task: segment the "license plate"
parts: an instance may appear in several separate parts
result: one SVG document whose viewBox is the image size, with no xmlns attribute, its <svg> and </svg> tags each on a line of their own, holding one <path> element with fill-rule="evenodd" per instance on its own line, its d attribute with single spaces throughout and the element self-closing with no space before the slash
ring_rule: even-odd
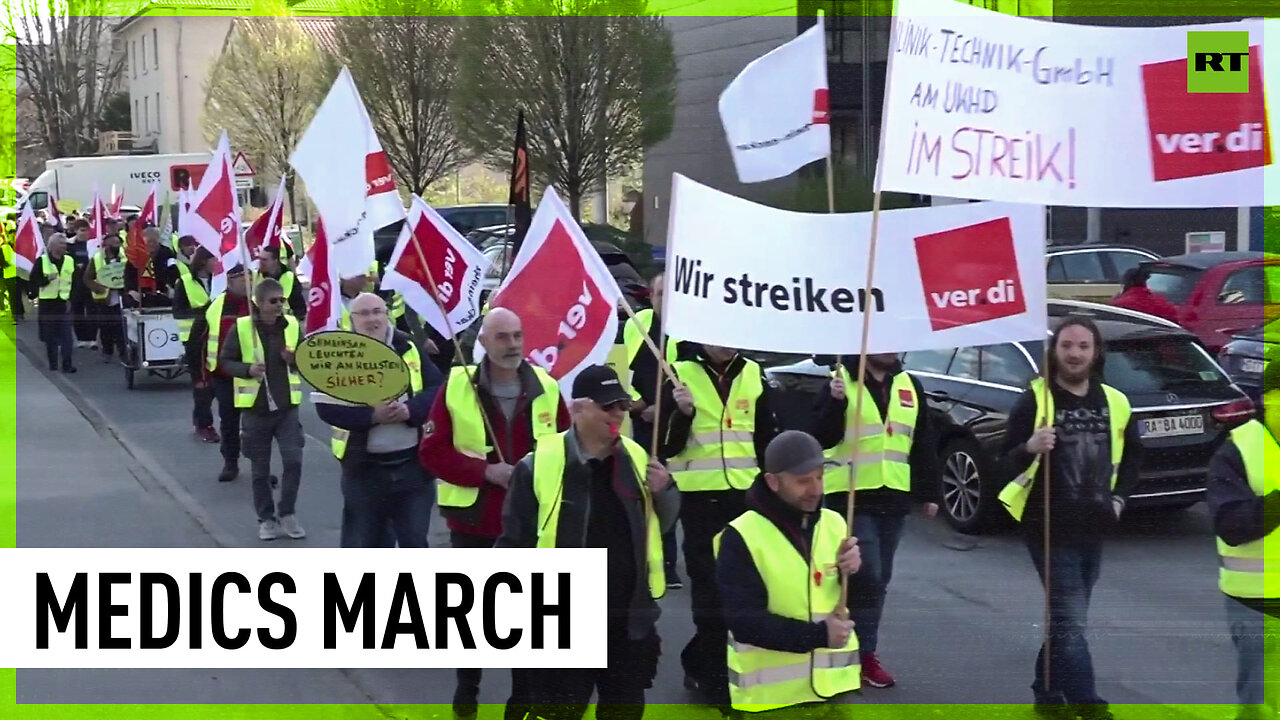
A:
<svg viewBox="0 0 1280 720">
<path fill-rule="evenodd" d="M 1264 369 L 1264 363 L 1262 360 L 1254 359 L 1243 359 L 1241 363 L 1241 368 L 1242 372 L 1254 375 L 1261 375 Z"/>
<path fill-rule="evenodd" d="M 1193 435 L 1204 433 L 1204 419 L 1202 414 L 1194 413 L 1183 415 L 1143 419 L 1141 423 L 1141 437 L 1148 438 Z"/>
</svg>

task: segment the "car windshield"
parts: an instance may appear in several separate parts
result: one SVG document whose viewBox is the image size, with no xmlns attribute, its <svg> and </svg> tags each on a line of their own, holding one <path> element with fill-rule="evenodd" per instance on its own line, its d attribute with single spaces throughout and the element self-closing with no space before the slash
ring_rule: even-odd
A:
<svg viewBox="0 0 1280 720">
<path fill-rule="evenodd" d="M 1178 337 L 1159 337 L 1108 343 L 1104 376 L 1105 382 L 1127 394 L 1174 391 L 1209 385 L 1228 385 L 1230 381 L 1202 348 L 1190 338 Z"/>
<path fill-rule="evenodd" d="M 1159 265 L 1150 267 L 1151 273 L 1147 285 L 1150 290 L 1163 296 L 1176 306 L 1185 304 L 1201 275 L 1202 271 L 1186 268 Z"/>
</svg>

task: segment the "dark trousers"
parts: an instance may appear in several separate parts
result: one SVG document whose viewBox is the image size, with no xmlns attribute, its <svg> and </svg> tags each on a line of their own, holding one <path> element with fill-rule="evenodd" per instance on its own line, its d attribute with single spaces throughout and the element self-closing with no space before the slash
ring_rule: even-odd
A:
<svg viewBox="0 0 1280 720">
<path fill-rule="evenodd" d="M 854 623 L 861 652 L 875 652 L 878 644 L 878 631 L 883 611 L 887 588 L 892 576 L 894 559 L 905 525 L 906 515 L 880 515 L 856 513 L 854 519 L 854 535 L 858 540 L 862 561 L 859 572 L 850 578 L 849 591 L 849 604 L 850 616 Z"/>
<path fill-rule="evenodd" d="M 666 576 L 669 581 L 675 577 L 676 573 L 678 556 L 675 529 L 673 524 L 672 528 L 662 535 L 663 550 L 664 556 L 664 568 Z"/>
<path fill-rule="evenodd" d="M 83 342 L 91 342 L 97 340 L 98 328 L 98 321 L 93 311 L 94 302 L 87 289 L 81 289 L 80 280 L 76 279 L 77 287 L 73 288 L 70 300 L 70 312 L 73 320 L 76 340 Z"/>
<path fill-rule="evenodd" d="M 535 694 L 535 717 L 541 720 L 582 720 L 593 692 L 598 693 L 595 717 L 599 720 L 640 720 L 645 710 L 645 689 L 650 686 L 656 669 L 660 638 L 655 634 L 643 640 L 631 640 L 624 626 L 610 628 L 608 639 L 608 667 L 601 669 L 529 669 L 529 683 Z"/>
<path fill-rule="evenodd" d="M 62 370 L 73 366 L 72 357 L 75 339 L 73 332 L 73 318 L 65 312 L 66 305 L 61 305 L 61 312 L 45 314 L 41 313 L 40 321 L 43 325 L 41 333 L 46 345 L 47 359 L 51 370 L 58 370 L 60 356 Z"/>
<path fill-rule="evenodd" d="M 1101 543 L 1073 544 L 1055 542 L 1050 545 L 1049 620 L 1050 661 L 1049 684 L 1045 684 L 1044 671 L 1045 650 L 1042 645 L 1036 661 L 1033 689 L 1038 699 L 1048 702 L 1064 702 L 1072 704 L 1105 704 L 1096 694 L 1094 670 L 1086 637 L 1088 608 L 1093 588 L 1099 577 L 1102 552 Z M 1045 576 L 1043 543 L 1041 539 L 1028 537 L 1027 544 L 1034 564 L 1043 584 Z"/>
<path fill-rule="evenodd" d="M 120 306 L 110 306 L 103 302 L 94 302 L 92 308 L 95 317 L 98 324 L 98 330 L 101 342 L 100 348 L 103 356 L 110 357 L 118 352 L 123 358 L 125 352 L 123 337 L 123 323 Z"/>
<path fill-rule="evenodd" d="M 195 427 L 212 427 L 214 424 L 212 407 L 215 393 L 211 379 L 203 379 L 199 369 L 192 373 L 194 379 L 192 388 L 193 404 L 192 422 Z M 204 383 L 202 388 L 195 383 Z"/>
<path fill-rule="evenodd" d="M 220 447 L 222 456 L 227 464 L 237 463 L 240 456 L 241 446 L 240 430 L 241 420 L 241 413 L 234 405 L 233 383 L 231 378 L 213 374 L 210 379 L 214 397 L 217 401 L 220 424 L 221 443 Z"/>
<path fill-rule="evenodd" d="M 745 491 L 722 492 L 688 492 L 681 495 L 680 521 L 683 529 L 683 548 L 686 567 L 689 577 L 695 634 L 682 651 L 681 660 L 685 673 L 714 689 L 722 702 L 728 703 L 726 653 L 728 630 L 723 618 L 715 574 L 715 560 L 713 550 L 713 537 L 745 511 Z"/>
<path fill-rule="evenodd" d="M 25 317 L 25 309 L 23 297 L 24 288 L 23 290 L 24 281 L 18 277 L 4 279 L 10 311 L 15 319 L 21 319 Z"/>
<path fill-rule="evenodd" d="M 297 406 L 272 412 L 245 411 L 241 416 L 244 455 L 250 460 L 254 504 L 259 522 L 276 519 L 294 514 L 301 478 L 303 450 L 305 439 Z M 273 492 L 270 483 L 271 452 L 273 440 L 278 448 L 282 462 L 282 474 L 280 478 L 280 500 L 278 506 L 274 502 Z"/>
<path fill-rule="evenodd" d="M 340 546 L 346 548 L 386 547 L 387 527 L 392 528 L 392 545 L 404 548 L 427 548 L 432 509 L 435 499 L 435 485 L 427 479 L 418 460 L 415 456 L 394 465 L 384 465 L 371 461 L 358 464 L 344 463 L 342 467 L 341 489 L 344 502 L 343 508 Z"/>
<path fill-rule="evenodd" d="M 532 709 L 531 700 L 531 686 L 530 669 L 511 669 L 512 691 L 504 709 L 504 720 L 524 720 Z M 474 703 L 478 695 L 483 670 L 471 668 L 460 668 L 456 670 L 457 686 L 455 694 L 455 702 L 464 699 Z M 452 548 L 492 548 L 497 538 L 487 538 L 450 531 L 450 540 Z"/>
</svg>

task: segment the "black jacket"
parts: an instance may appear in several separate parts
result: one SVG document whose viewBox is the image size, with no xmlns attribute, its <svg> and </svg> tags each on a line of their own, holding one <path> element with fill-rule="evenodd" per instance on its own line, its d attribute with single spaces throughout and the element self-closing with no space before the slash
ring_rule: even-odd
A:
<svg viewBox="0 0 1280 720">
<path fill-rule="evenodd" d="M 911 488 L 909 493 L 884 488 L 858 491 L 856 509 L 857 513 L 899 515 L 909 513 L 912 503 L 941 503 L 939 449 L 923 388 L 919 380 L 908 373 L 916 394 L 918 416 L 912 436 L 912 443 L 908 461 L 911 471 Z M 846 400 L 838 401 L 830 396 L 830 382 L 826 382 L 818 393 L 815 403 L 812 433 L 825 450 L 835 447 L 843 440 L 847 415 L 852 413 L 856 403 L 855 387 L 846 388 Z M 905 371 L 899 365 L 879 383 L 868 371 L 866 385 L 883 421 L 887 415 L 890 389 L 897 376 Z M 851 377 L 856 378 L 858 373 L 857 357 L 844 363 Z M 841 458 L 845 463 L 851 458 Z"/>
<path fill-rule="evenodd" d="M 1211 459 L 1206 490 L 1206 501 L 1213 519 L 1215 535 L 1233 547 L 1262 539 L 1280 527 L 1280 491 L 1273 491 L 1264 496 L 1258 496 L 1249 485 L 1241 453 L 1234 443 L 1228 442 L 1223 444 Z M 1273 617 L 1280 617 L 1280 599 L 1246 599 L 1236 598 L 1239 602 Z"/>
<path fill-rule="evenodd" d="M 716 578 L 726 625 L 736 641 L 781 652 L 806 653 L 827 646 L 827 630 L 824 622 L 808 622 L 775 615 L 768 610 L 768 591 L 743 538 L 731 525 L 722 534 L 716 564 Z M 759 475 L 747 494 L 747 508 L 758 512 L 780 529 L 799 553 L 814 565 L 811 555 L 813 532 L 822 510 L 806 513 L 785 503 L 768 486 L 763 475 Z M 823 565 L 836 560 L 831 558 L 818 561 Z M 797 587 L 796 592 L 803 592 L 805 588 Z"/>
<path fill-rule="evenodd" d="M 635 559 L 635 580 L 627 625 L 631 640 L 640 640 L 650 636 L 661 611 L 649 593 L 646 551 L 647 523 L 641 498 L 636 491 L 637 484 L 646 482 L 644 477 L 636 478 L 620 442 L 615 446 L 613 460 L 619 470 L 614 473 L 613 489 L 625 508 L 630 526 Z M 557 529 L 556 548 L 581 548 L 586 541 L 591 510 L 590 506 L 592 471 L 582 457 L 575 431 L 565 432 L 566 456 L 561 506 Z M 528 454 L 515 466 L 503 510 L 503 531 L 495 546 L 505 548 L 531 548 L 537 545 L 539 507 L 533 484 L 533 465 L 536 451 Z M 654 508 L 663 531 L 669 529 L 678 513 L 679 493 L 673 483 L 654 497 Z"/>
<path fill-rule="evenodd" d="M 255 316 L 254 328 L 261 357 L 266 369 L 265 382 L 260 387 L 251 411 L 258 414 L 270 412 L 271 408 L 268 398 L 268 391 L 277 411 L 283 411 L 296 406 L 292 403 L 289 380 L 289 371 L 295 369 L 293 363 L 286 361 L 284 353 L 287 349 L 285 337 L 286 319 L 282 316 L 269 326 Z M 234 326 L 223 341 L 220 350 L 220 364 L 231 377 L 250 379 L 250 364 L 243 362 L 239 335 Z"/>
</svg>

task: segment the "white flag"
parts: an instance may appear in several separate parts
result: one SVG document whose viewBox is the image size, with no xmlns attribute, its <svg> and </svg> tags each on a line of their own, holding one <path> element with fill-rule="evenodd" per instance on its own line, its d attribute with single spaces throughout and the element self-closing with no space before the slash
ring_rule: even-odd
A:
<svg viewBox="0 0 1280 720">
<path fill-rule="evenodd" d="M 217 259 L 234 251 L 239 241 L 241 215 L 234 183 L 234 174 L 227 133 L 223 130 L 218 144 L 197 189 L 188 193 L 190 208 L 184 219 L 187 227 L 182 230 L 190 234 Z"/>
<path fill-rule="evenodd" d="M 729 85 L 719 97 L 719 111 L 740 181 L 746 183 L 761 182 L 785 176 L 813 161 L 827 158 L 831 152 L 826 50 L 823 23 L 819 16 L 817 24 L 796 38 L 749 64 Z"/>
<path fill-rule="evenodd" d="M 454 337 L 472 324 L 479 316 L 479 300 L 485 274 L 490 264 L 481 252 L 465 239 L 434 210 L 415 194 L 412 198 L 408 217 L 386 269 L 381 285 L 383 289 L 400 292 L 408 306 L 446 338 Z M 431 299 L 432 284 L 436 287 L 438 301 Z"/>
<path fill-rule="evenodd" d="M 344 67 L 290 157 L 290 163 L 302 179 L 325 224 L 326 232 L 331 239 L 332 259 L 342 277 L 353 277 L 367 272 L 375 260 L 373 233 L 379 228 L 403 219 L 405 214 L 388 161 L 349 71 Z"/>
</svg>

